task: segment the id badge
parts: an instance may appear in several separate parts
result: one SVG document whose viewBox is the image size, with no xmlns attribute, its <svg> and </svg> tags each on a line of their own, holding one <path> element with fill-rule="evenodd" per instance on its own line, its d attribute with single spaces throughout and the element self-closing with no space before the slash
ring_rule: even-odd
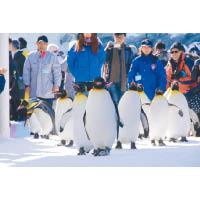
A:
<svg viewBox="0 0 200 200">
<path fill-rule="evenodd" d="M 140 81 L 142 78 L 142 76 L 140 75 L 136 75 L 135 77 L 135 81 Z"/>
</svg>

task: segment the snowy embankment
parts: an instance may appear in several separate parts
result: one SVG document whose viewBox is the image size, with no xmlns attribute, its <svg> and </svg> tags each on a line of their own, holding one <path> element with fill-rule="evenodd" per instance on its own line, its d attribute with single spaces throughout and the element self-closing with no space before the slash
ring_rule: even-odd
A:
<svg viewBox="0 0 200 200">
<path fill-rule="evenodd" d="M 200 166 L 200 138 L 192 137 L 188 138 L 189 143 L 183 143 L 179 142 L 175 143 L 170 143 L 166 141 L 166 147 L 152 147 L 148 139 L 140 140 L 139 138 L 136 143 L 138 150 L 130 150 L 128 145 L 123 145 L 124 149 L 120 150 L 112 149 L 110 156 L 102 157 L 95 157 L 91 154 L 84 156 L 77 156 L 77 150 L 74 146 L 70 148 L 56 146 L 59 142 L 59 136 L 51 136 L 50 140 L 42 139 L 32 139 L 26 126 L 24 129 L 22 121 L 16 123 L 12 123 L 11 132 L 11 139 L 0 139 L 0 166 L 27 167 L 31 166 L 44 167 L 63 167 L 67 166 L 88 167 L 104 167 L 129 167 L 133 166 L 144 167 L 155 167 L 153 166 L 162 167 L 179 167 Z M 113 146 L 114 149 L 115 144 Z"/>
</svg>

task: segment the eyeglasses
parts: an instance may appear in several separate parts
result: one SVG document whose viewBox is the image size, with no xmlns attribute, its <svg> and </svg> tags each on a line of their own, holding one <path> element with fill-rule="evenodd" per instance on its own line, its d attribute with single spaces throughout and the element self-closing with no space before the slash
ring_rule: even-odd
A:
<svg viewBox="0 0 200 200">
<path fill-rule="evenodd" d="M 169 53 L 174 54 L 175 54 L 179 52 L 180 51 L 172 51 Z"/>
</svg>

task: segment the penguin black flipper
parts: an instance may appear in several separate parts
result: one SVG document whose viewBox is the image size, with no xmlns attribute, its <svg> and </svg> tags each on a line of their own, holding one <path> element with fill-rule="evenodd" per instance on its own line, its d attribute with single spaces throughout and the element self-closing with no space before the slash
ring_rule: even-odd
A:
<svg viewBox="0 0 200 200">
<path fill-rule="evenodd" d="M 59 132 L 62 132 L 63 131 L 65 126 L 72 117 L 72 108 L 69 109 L 63 114 L 61 119 L 60 122 L 60 130 L 63 130 Z"/>
<path fill-rule="evenodd" d="M 87 131 L 86 126 L 86 110 L 83 117 L 83 121 L 85 129 L 85 130 L 88 140 L 90 140 L 90 138 Z"/>
<path fill-rule="evenodd" d="M 177 106 L 173 104 L 169 103 L 168 104 L 168 105 L 174 108 L 178 109 L 178 113 L 180 117 L 183 117 L 183 111 Z"/>
<path fill-rule="evenodd" d="M 141 108 L 140 120 L 141 120 L 144 131 L 144 135 L 146 139 L 147 138 L 149 134 L 149 124 L 147 116 L 142 107 Z"/>
<path fill-rule="evenodd" d="M 117 124 L 117 139 L 118 141 L 119 131 L 119 127 L 123 128 L 124 125 L 123 124 L 120 120 L 120 118 L 117 104 L 116 103 L 113 99 L 112 94 L 108 89 L 106 89 L 109 93 L 113 102 L 116 112 Z"/>
</svg>

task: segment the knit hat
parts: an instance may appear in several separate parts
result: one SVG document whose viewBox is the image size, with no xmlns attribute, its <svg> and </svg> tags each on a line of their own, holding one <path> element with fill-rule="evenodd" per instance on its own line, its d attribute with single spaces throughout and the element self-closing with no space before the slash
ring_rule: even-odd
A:
<svg viewBox="0 0 200 200">
<path fill-rule="evenodd" d="M 185 49 L 183 45 L 179 42 L 176 42 L 172 44 L 170 48 L 170 50 L 175 48 L 181 51 L 184 51 L 185 53 Z"/>
<path fill-rule="evenodd" d="M 153 44 L 150 40 L 146 39 L 142 41 L 141 46 L 147 46 L 152 48 L 153 46 Z"/>
</svg>

